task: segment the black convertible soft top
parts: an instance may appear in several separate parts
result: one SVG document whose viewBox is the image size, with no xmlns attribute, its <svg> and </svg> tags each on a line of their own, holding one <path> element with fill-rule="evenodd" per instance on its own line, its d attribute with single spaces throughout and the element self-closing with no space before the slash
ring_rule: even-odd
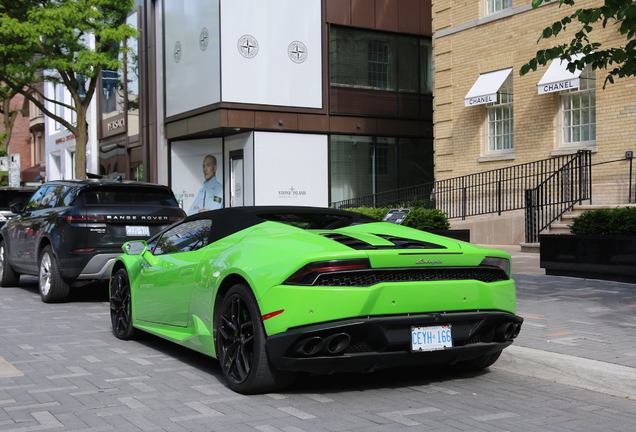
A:
<svg viewBox="0 0 636 432">
<path fill-rule="evenodd" d="M 336 209 L 317 207 L 293 206 L 244 206 L 219 209 L 195 214 L 186 218 L 183 222 L 201 219 L 211 219 L 213 227 L 210 240 L 212 242 L 266 221 L 280 222 L 303 229 L 335 229 L 353 225 L 369 223 L 378 221 L 368 216 L 359 213 Z"/>
</svg>

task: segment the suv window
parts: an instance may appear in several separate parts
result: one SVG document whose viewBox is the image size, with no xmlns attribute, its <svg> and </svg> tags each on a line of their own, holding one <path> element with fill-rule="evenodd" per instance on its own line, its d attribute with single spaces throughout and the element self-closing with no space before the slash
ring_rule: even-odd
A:
<svg viewBox="0 0 636 432">
<path fill-rule="evenodd" d="M 42 198 L 46 195 L 47 191 L 51 190 L 53 186 L 42 186 L 35 192 L 26 206 L 26 211 L 32 211 L 41 208 L 41 204 Z"/>
<path fill-rule="evenodd" d="M 50 186 L 43 186 L 33 195 L 26 207 L 27 211 L 39 210 L 61 206 L 66 206 L 70 204 L 67 199 L 68 192 L 72 188 L 62 185 L 52 185 Z"/>
<path fill-rule="evenodd" d="M 126 187 L 113 187 L 91 188 L 87 190 L 82 194 L 86 205 L 105 205 L 103 204 L 128 205 L 132 204 L 143 205 L 178 206 L 177 202 L 169 192 L 160 190 L 144 188 L 135 188 L 128 186 Z"/>
</svg>

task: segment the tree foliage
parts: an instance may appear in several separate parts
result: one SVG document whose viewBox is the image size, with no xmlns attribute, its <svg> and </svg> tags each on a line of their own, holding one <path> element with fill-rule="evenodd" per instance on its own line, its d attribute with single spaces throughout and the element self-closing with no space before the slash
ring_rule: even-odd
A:
<svg viewBox="0 0 636 432">
<path fill-rule="evenodd" d="M 606 69 L 608 73 L 605 80 L 604 87 L 609 83 L 614 83 L 615 78 L 622 78 L 636 75 L 636 5 L 630 0 L 604 0 L 602 5 L 598 7 L 576 9 L 573 13 L 564 17 L 543 30 L 538 42 L 558 35 L 566 31 L 570 26 L 576 30 L 570 42 L 557 45 L 550 48 L 537 51 L 536 56 L 521 67 L 520 74 L 524 75 L 530 71 L 536 71 L 539 65 L 545 65 L 553 59 L 562 58 L 569 61 L 568 68 L 570 72 L 583 69 L 586 65 L 590 65 L 593 69 Z M 590 35 L 599 24 L 604 28 L 610 27 L 615 30 L 626 39 L 625 45 L 608 47 L 599 42 L 592 39 Z M 578 0 L 558 0 L 560 7 L 564 5 L 575 7 Z M 533 0 L 532 5 L 534 9 L 552 0 Z M 579 54 L 583 54 L 578 58 L 574 57 Z"/>
<path fill-rule="evenodd" d="M 0 83 L 0 114 L 2 117 L 2 124 L 3 128 L 0 134 L 0 156 L 3 156 L 9 152 L 9 143 L 12 135 L 13 127 L 18 116 L 23 113 L 22 107 L 18 108 L 12 106 L 12 100 L 17 94 L 17 92 L 9 87 Z"/>
<path fill-rule="evenodd" d="M 94 96 L 102 67 L 113 70 L 122 69 L 120 55 L 126 51 L 123 41 L 137 35 L 137 31 L 125 22 L 133 9 L 135 0 L 0 0 L 0 61 L 3 65 L 0 69 L 0 81 L 13 90 L 22 94 L 46 114 L 67 128 L 76 137 L 76 161 L 75 178 L 86 178 L 86 146 L 88 139 L 87 110 Z M 45 97 L 36 84 L 40 80 L 64 85 L 70 95 L 72 103 L 68 104 Z M 74 124 L 70 119 L 56 114 L 56 109 L 48 109 L 44 101 L 60 105 L 76 114 Z"/>
</svg>

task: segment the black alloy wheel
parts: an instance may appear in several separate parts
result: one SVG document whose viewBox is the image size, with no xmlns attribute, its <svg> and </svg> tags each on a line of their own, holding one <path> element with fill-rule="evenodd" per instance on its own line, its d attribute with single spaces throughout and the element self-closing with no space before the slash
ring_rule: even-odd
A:
<svg viewBox="0 0 636 432">
<path fill-rule="evenodd" d="M 138 331 L 133 327 L 132 312 L 131 291 L 129 279 L 127 271 L 122 268 L 117 271 L 114 276 L 111 283 L 110 308 L 111 322 L 113 331 L 117 338 L 124 340 L 131 340 L 136 338 Z"/>
<path fill-rule="evenodd" d="M 266 337 L 259 310 L 251 290 L 244 284 L 237 284 L 232 287 L 223 298 L 222 305 L 217 318 L 217 352 L 223 373 L 232 390 L 244 394 L 248 394 L 268 392 L 288 386 L 294 380 L 295 374 L 278 371 L 271 366 L 266 353 Z"/>
</svg>

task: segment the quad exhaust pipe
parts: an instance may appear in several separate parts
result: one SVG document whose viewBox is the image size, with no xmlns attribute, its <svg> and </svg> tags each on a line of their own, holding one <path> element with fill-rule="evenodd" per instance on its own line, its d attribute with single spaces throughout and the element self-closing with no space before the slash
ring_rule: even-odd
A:
<svg viewBox="0 0 636 432">
<path fill-rule="evenodd" d="M 301 340 L 292 350 L 294 352 L 299 355 L 308 357 L 320 354 L 325 355 L 336 355 L 341 353 L 349 346 L 351 339 L 350 335 L 343 333 L 337 333 L 324 338 L 317 336 L 315 336 Z"/>
<path fill-rule="evenodd" d="M 503 324 L 496 329 L 494 336 L 494 340 L 499 342 L 503 342 L 515 339 L 519 334 L 521 328 L 521 324 L 519 323 L 508 322 Z"/>
</svg>

